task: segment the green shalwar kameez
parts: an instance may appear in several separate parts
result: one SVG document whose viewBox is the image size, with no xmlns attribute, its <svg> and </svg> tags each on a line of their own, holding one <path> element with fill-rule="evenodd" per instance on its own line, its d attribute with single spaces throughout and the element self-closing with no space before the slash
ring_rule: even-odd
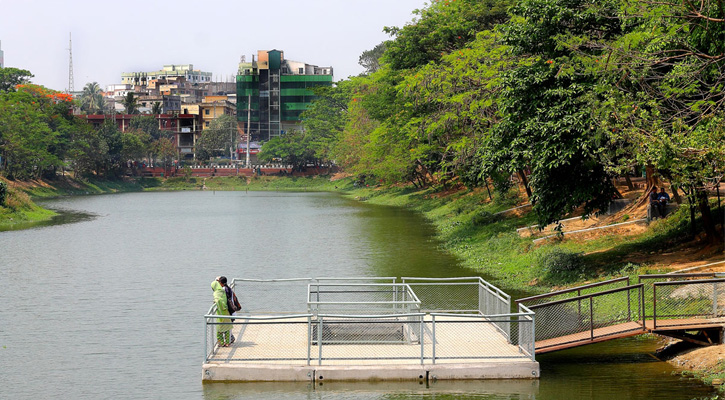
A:
<svg viewBox="0 0 725 400">
<path fill-rule="evenodd" d="M 216 305 L 217 315 L 230 315 L 228 308 L 227 299 L 224 289 L 220 283 L 215 280 L 210 284 L 214 294 L 214 301 Z M 218 319 L 214 322 L 223 323 L 222 325 L 216 325 L 216 334 L 219 346 L 225 346 L 231 344 L 231 333 L 232 325 L 230 319 Z"/>
</svg>

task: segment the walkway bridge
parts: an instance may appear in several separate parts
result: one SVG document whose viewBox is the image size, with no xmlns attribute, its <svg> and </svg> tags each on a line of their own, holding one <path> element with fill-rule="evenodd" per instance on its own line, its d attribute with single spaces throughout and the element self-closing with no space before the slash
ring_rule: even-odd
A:
<svg viewBox="0 0 725 400">
<path fill-rule="evenodd" d="M 625 277 L 516 300 L 520 307 L 528 308 L 535 313 L 535 353 L 540 354 L 604 341 L 647 333 L 654 333 L 680 339 L 701 345 L 721 343 L 725 324 L 725 281 L 722 274 L 714 273 L 639 275 L 637 284 L 632 284 L 629 277 Z"/>
</svg>

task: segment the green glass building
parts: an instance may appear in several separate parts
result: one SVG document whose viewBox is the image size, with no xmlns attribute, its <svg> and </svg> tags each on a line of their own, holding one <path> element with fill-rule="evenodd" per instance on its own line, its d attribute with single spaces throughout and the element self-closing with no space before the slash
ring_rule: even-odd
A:
<svg viewBox="0 0 725 400">
<path fill-rule="evenodd" d="M 332 67 L 322 67 L 284 59 L 283 50 L 261 50 L 251 62 L 242 61 L 239 65 L 239 71 L 237 77 L 237 118 L 251 134 L 251 140 L 255 141 L 260 140 L 264 141 L 299 128 L 302 113 L 315 99 L 313 88 L 319 86 L 331 86 L 333 77 Z M 251 119 L 247 125 L 248 114 Z M 249 101 L 251 95 L 251 105 Z"/>
</svg>

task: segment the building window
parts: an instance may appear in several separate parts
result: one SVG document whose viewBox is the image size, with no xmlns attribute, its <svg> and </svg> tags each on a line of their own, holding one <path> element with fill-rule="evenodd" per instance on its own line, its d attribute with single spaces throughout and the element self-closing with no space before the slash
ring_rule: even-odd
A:
<svg viewBox="0 0 725 400">
<path fill-rule="evenodd" d="M 304 69 L 305 68 L 301 67 L 299 69 L 299 74 L 304 74 Z"/>
<path fill-rule="evenodd" d="M 205 115 L 209 115 L 210 114 L 210 110 L 208 109 L 205 110 Z"/>
<path fill-rule="evenodd" d="M 210 124 L 207 120 L 205 123 L 205 127 L 209 127 Z"/>
</svg>

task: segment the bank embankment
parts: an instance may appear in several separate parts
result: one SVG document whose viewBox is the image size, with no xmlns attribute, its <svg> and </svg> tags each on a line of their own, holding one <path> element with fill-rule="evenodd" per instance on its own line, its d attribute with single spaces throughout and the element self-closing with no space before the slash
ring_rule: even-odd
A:
<svg viewBox="0 0 725 400">
<path fill-rule="evenodd" d="M 685 371 L 682 375 L 691 376 L 702 381 L 706 384 L 716 386 L 719 390 L 721 395 L 725 395 L 725 344 L 721 344 L 716 346 L 698 347 L 688 346 L 687 350 L 678 351 L 672 356 L 666 358 L 666 361 L 676 367 Z M 671 346 L 677 346 L 682 343 L 678 343 Z"/>
</svg>

